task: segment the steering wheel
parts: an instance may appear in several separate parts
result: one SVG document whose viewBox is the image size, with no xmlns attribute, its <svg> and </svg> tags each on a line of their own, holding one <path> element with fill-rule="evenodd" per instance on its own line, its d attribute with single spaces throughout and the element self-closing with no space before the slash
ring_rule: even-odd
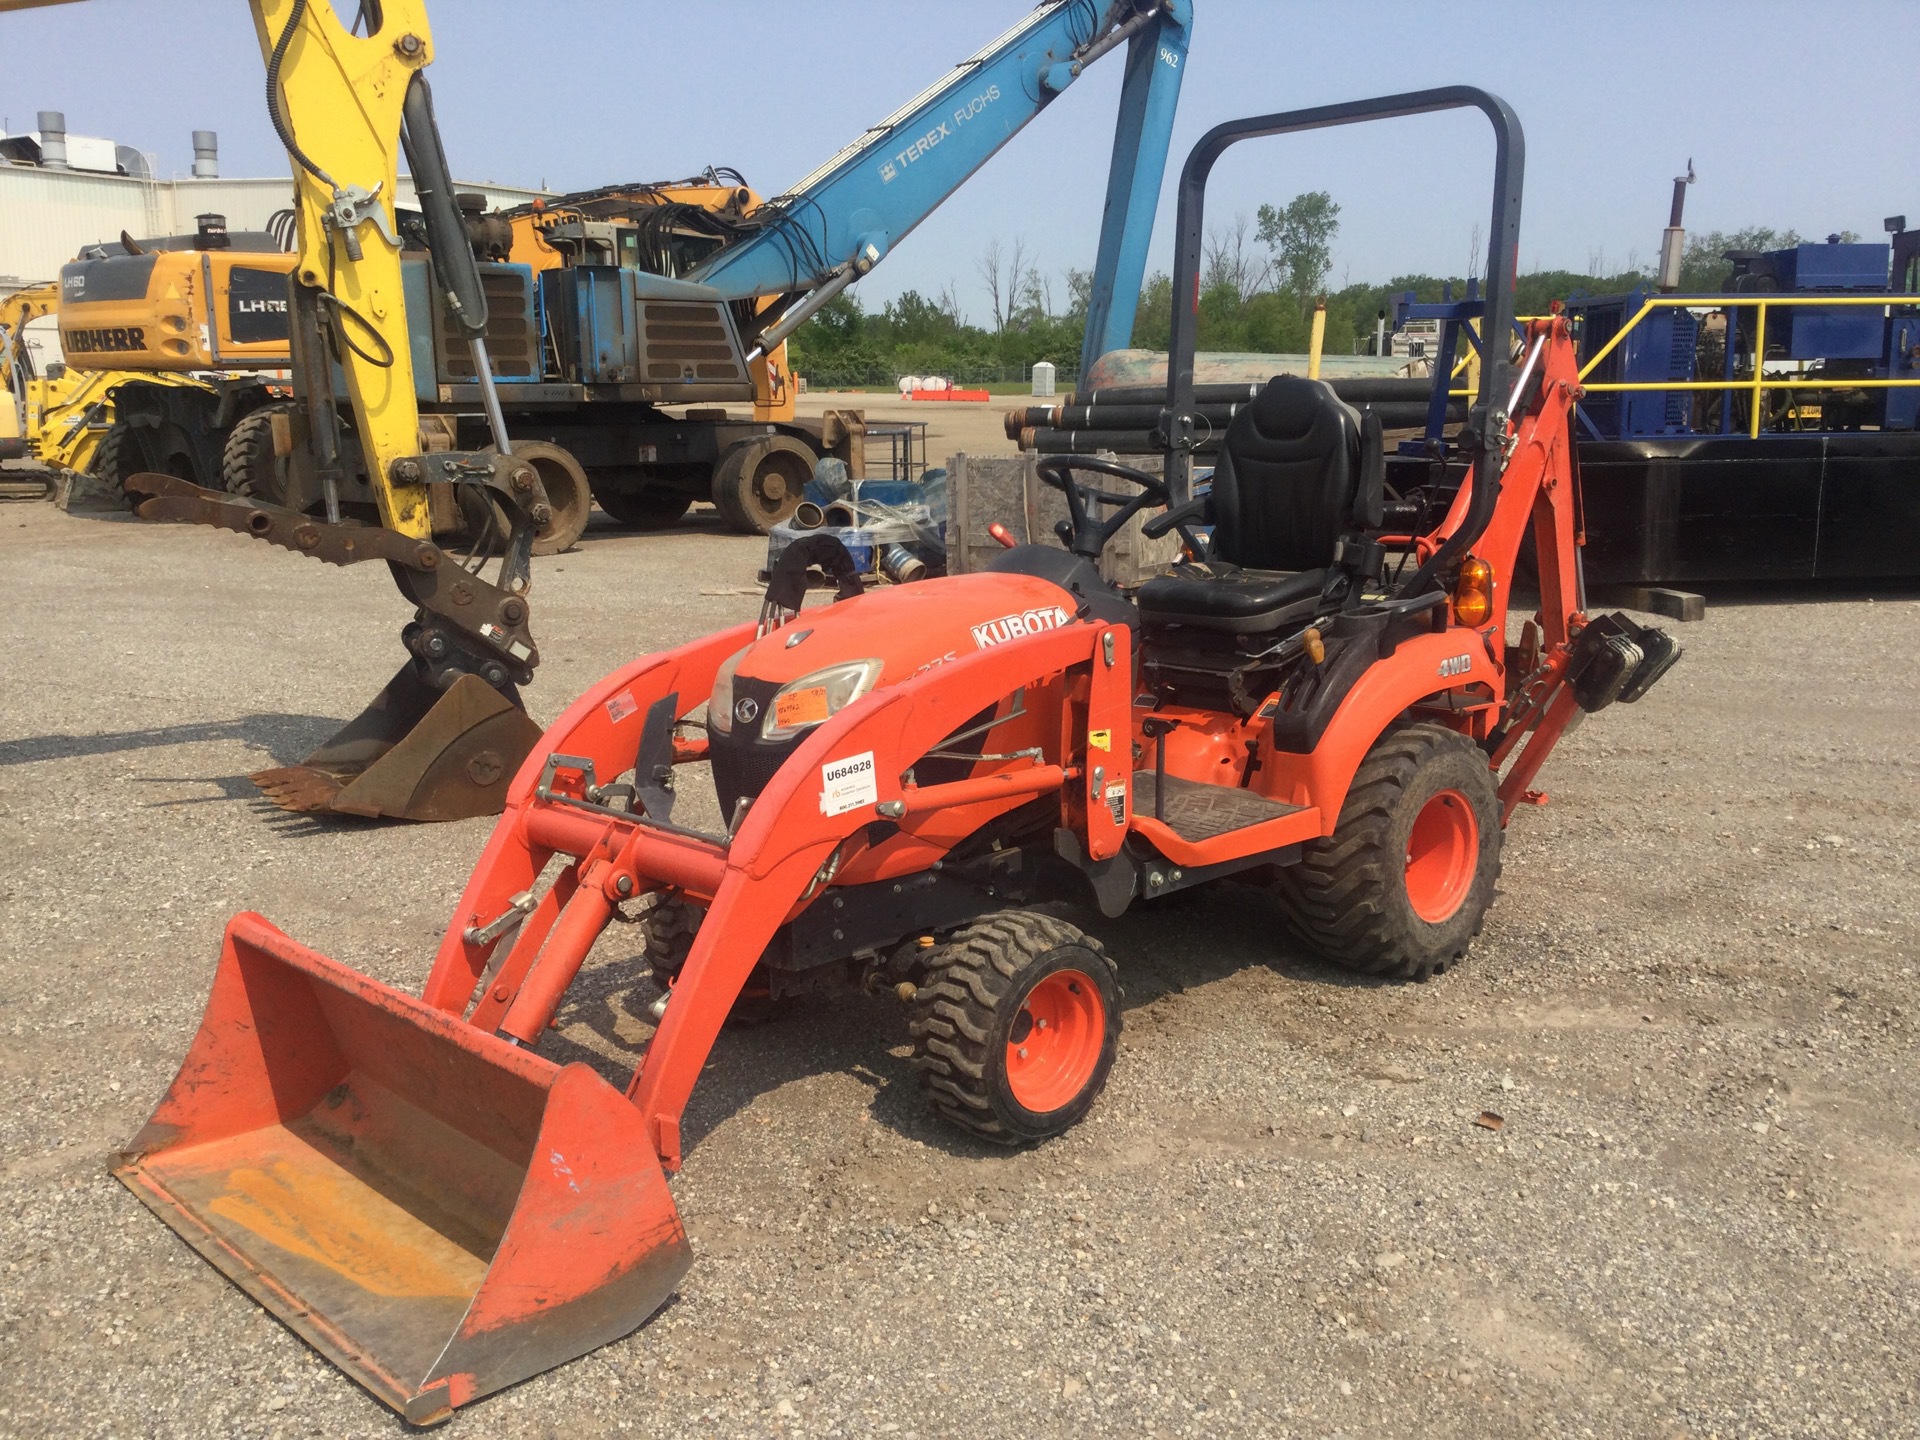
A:
<svg viewBox="0 0 1920 1440">
<path fill-rule="evenodd" d="M 1040 461 L 1036 471 L 1043 482 L 1064 493 L 1071 519 L 1056 526 L 1056 532 L 1071 553 L 1093 561 L 1136 513 L 1153 505 L 1170 506 L 1172 494 L 1162 478 L 1106 459 L 1080 455 L 1058 455 Z M 1139 487 L 1139 493 L 1129 496 L 1095 489 L 1073 478 L 1077 470 L 1125 479 Z M 1096 504 L 1117 507 L 1117 511 L 1104 522 L 1093 520 L 1089 506 Z"/>
</svg>

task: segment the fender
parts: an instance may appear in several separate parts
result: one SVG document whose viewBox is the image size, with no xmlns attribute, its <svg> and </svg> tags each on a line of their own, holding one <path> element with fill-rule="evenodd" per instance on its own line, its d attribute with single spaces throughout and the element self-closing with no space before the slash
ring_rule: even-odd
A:
<svg viewBox="0 0 1920 1440">
<path fill-rule="evenodd" d="M 1352 687 L 1313 752 L 1298 755 L 1263 749 L 1262 763 L 1271 767 L 1278 783 L 1266 793 L 1294 804 L 1316 807 L 1321 813 L 1322 835 L 1331 835 L 1352 780 L 1367 752 L 1394 721 L 1419 702 L 1476 685 L 1486 686 L 1487 700 L 1467 700 L 1457 729 L 1468 732 L 1467 715 L 1492 708 L 1502 692 L 1503 677 L 1487 650 L 1492 630 L 1457 629 L 1420 635 L 1401 642 L 1390 660 L 1372 665 Z"/>
</svg>

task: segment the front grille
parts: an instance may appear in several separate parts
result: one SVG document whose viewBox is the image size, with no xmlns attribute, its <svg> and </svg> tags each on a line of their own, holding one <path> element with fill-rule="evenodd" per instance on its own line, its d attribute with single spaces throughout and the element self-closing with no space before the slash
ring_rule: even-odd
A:
<svg viewBox="0 0 1920 1440">
<path fill-rule="evenodd" d="M 750 700 L 759 708 L 752 722 L 741 722 L 737 716 L 731 733 L 721 733 L 708 726 L 709 760 L 722 815 L 730 821 L 738 799 L 756 797 L 811 730 L 781 742 L 763 743 L 756 738 L 779 688 L 778 684 L 744 678 L 735 680 L 735 704 Z"/>
<path fill-rule="evenodd" d="M 738 799 L 757 797 L 799 743 L 764 744 L 741 739 L 741 726 L 732 735 L 709 731 L 711 769 L 722 815 L 731 820 Z"/>
</svg>

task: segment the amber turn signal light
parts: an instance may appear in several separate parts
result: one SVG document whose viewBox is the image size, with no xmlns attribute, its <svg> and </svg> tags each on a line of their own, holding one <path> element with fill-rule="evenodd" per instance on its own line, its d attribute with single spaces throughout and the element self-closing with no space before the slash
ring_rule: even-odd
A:
<svg viewBox="0 0 1920 1440">
<path fill-rule="evenodd" d="M 1490 563 L 1478 558 L 1469 558 L 1461 566 L 1453 592 L 1452 607 L 1456 621 L 1462 625 L 1476 627 L 1484 624 L 1492 617 L 1493 609 L 1494 573 Z"/>
</svg>

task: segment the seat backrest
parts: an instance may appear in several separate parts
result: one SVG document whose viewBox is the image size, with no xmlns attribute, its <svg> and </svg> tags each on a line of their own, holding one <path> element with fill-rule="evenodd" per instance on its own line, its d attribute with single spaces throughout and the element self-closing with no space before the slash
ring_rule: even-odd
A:
<svg viewBox="0 0 1920 1440">
<path fill-rule="evenodd" d="M 1287 375 L 1274 376 L 1229 425 L 1212 481 L 1213 555 L 1246 568 L 1299 572 L 1328 566 L 1342 532 L 1380 525 L 1383 468 L 1378 421 L 1369 415 L 1366 423 L 1323 382 Z"/>
</svg>

